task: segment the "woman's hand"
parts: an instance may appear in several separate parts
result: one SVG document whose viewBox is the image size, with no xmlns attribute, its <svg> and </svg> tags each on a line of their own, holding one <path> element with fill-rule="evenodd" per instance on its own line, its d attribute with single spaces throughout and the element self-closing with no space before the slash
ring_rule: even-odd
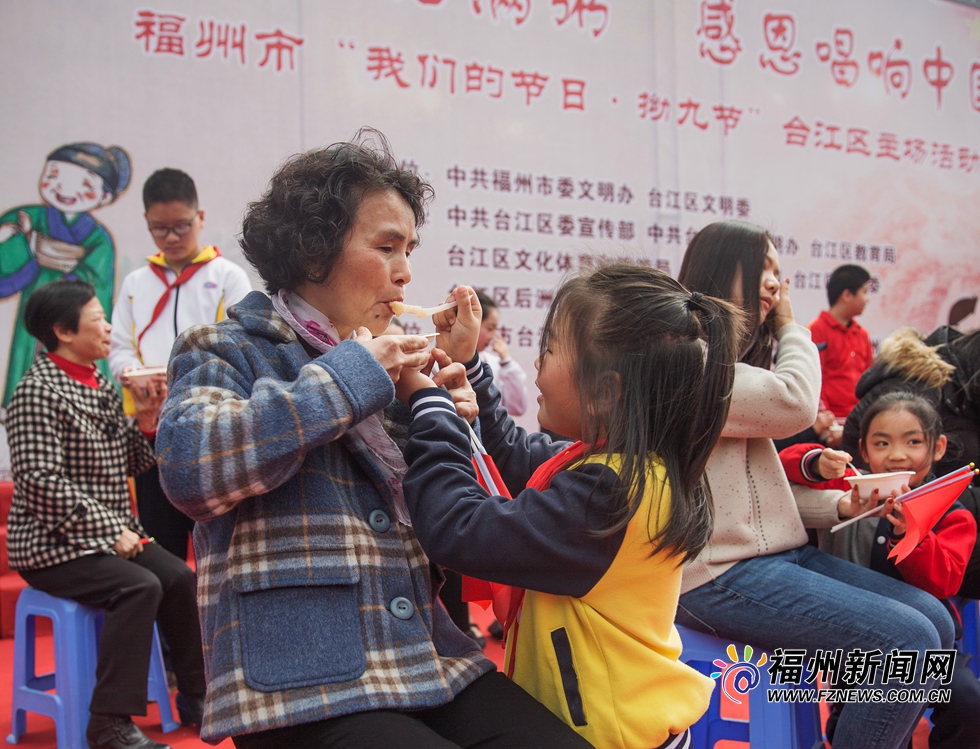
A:
<svg viewBox="0 0 980 749">
<path fill-rule="evenodd" d="M 846 452 L 828 448 L 823 450 L 817 462 L 817 469 L 820 475 L 825 479 L 834 479 L 843 477 L 848 464 L 852 459 L 851 455 Z"/>
<path fill-rule="evenodd" d="M 118 540 L 114 543 L 113 548 L 117 555 L 124 559 L 132 559 L 143 550 L 140 536 L 130 529 L 126 528 L 122 532 Z"/>
<path fill-rule="evenodd" d="M 404 371 L 408 369 L 418 370 L 429 362 L 428 341 L 425 337 L 414 335 L 382 335 L 375 338 L 367 327 L 359 327 L 355 340 L 366 348 L 375 357 L 388 373 L 393 383 L 397 384 Z"/>
<path fill-rule="evenodd" d="M 439 371 L 431 378 L 436 386 L 443 387 L 449 392 L 453 399 L 458 415 L 471 424 L 474 422 L 479 413 L 476 396 L 466 376 L 466 372 L 463 363 L 453 362 L 446 353 L 438 349 L 433 349 L 433 357 L 440 367 Z"/>
<path fill-rule="evenodd" d="M 777 331 L 787 324 L 795 323 L 795 318 L 793 312 L 789 293 L 791 282 L 791 278 L 786 278 L 781 282 L 779 298 L 772 310 L 771 315 L 775 329 Z"/>
<path fill-rule="evenodd" d="M 818 437 L 823 440 L 825 435 L 830 429 L 832 424 L 836 423 L 836 418 L 832 411 L 821 408 L 818 412 L 813 428 Z"/>
<path fill-rule="evenodd" d="M 141 430 L 149 432 L 155 429 L 159 413 L 168 393 L 166 374 L 162 374 L 130 380 L 124 376 L 123 382 L 129 389 L 133 397 L 136 411 L 136 421 Z"/>
<path fill-rule="evenodd" d="M 458 307 L 438 313 L 432 317 L 437 330 L 440 334 L 437 339 L 437 346 L 444 351 L 455 362 L 467 363 L 474 357 L 482 319 L 482 312 L 479 301 L 474 290 L 467 286 L 457 286 L 450 295 L 449 300 L 457 300 Z"/>
</svg>

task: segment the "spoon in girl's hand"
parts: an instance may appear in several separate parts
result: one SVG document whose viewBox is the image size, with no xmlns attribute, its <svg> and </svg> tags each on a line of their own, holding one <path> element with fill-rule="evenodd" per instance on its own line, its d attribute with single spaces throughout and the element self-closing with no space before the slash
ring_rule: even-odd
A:
<svg viewBox="0 0 980 749">
<path fill-rule="evenodd" d="M 396 316 L 408 313 L 413 314 L 420 318 L 453 308 L 458 305 L 458 301 L 452 301 L 433 307 L 425 308 L 396 301 L 392 301 L 387 304 Z"/>
</svg>

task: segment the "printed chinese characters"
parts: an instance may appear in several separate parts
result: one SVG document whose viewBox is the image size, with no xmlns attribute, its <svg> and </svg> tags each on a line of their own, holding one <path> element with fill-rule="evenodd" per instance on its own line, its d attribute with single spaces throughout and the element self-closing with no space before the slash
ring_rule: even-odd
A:
<svg viewBox="0 0 980 749">
<path fill-rule="evenodd" d="M 193 27 L 187 16 L 144 9 L 137 9 L 134 21 L 135 33 L 133 39 L 142 46 L 144 54 L 156 56 L 189 57 L 185 24 Z M 243 68 L 247 66 L 246 40 L 248 36 L 247 24 L 240 22 L 219 21 L 209 18 L 199 18 L 197 24 L 197 37 L 192 46 L 194 59 L 205 60 L 214 57 L 226 62 L 235 58 Z M 284 71 L 295 72 L 298 64 L 295 51 L 304 44 L 304 38 L 286 33 L 278 27 L 271 31 L 256 31 L 250 38 L 263 48 L 264 54 L 256 64 L 256 68 L 271 70 L 277 73 Z"/>
<path fill-rule="evenodd" d="M 812 128 L 799 116 L 795 116 L 783 125 L 786 146 L 805 147 L 809 141 L 813 147 L 897 162 L 910 162 L 916 165 L 928 164 L 939 169 L 951 170 L 955 169 L 967 173 L 980 173 L 980 153 L 977 148 L 961 147 L 955 150 L 952 144 L 936 142 L 929 144 L 922 138 L 910 137 L 902 139 L 894 133 L 879 132 L 872 146 L 871 132 L 864 128 L 852 127 L 844 128 L 839 125 L 816 121 Z"/>
</svg>

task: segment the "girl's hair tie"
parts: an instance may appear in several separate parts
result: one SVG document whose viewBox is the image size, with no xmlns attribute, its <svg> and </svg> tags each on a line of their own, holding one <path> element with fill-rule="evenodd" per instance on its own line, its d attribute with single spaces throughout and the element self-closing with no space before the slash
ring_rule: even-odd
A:
<svg viewBox="0 0 980 749">
<path fill-rule="evenodd" d="M 703 297 L 703 293 L 695 291 L 691 293 L 688 302 L 688 307 L 692 310 L 703 311 L 702 303 Z"/>
</svg>

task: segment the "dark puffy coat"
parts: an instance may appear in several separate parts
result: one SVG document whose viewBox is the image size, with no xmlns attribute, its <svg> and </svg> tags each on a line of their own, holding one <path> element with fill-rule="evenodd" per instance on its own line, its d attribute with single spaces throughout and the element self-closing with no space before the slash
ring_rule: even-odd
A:
<svg viewBox="0 0 980 749">
<path fill-rule="evenodd" d="M 840 449 L 850 452 L 857 467 L 868 469 L 859 452 L 860 422 L 870 404 L 886 393 L 903 390 L 922 395 L 938 409 L 949 444 L 945 456 L 933 466 L 937 475 L 943 475 L 972 461 L 980 464 L 980 335 L 974 333 L 937 347 L 927 345 L 915 331 L 907 328 L 897 331 L 882 342 L 877 360 L 856 385 L 856 394 L 860 399 L 845 423 Z"/>
</svg>

